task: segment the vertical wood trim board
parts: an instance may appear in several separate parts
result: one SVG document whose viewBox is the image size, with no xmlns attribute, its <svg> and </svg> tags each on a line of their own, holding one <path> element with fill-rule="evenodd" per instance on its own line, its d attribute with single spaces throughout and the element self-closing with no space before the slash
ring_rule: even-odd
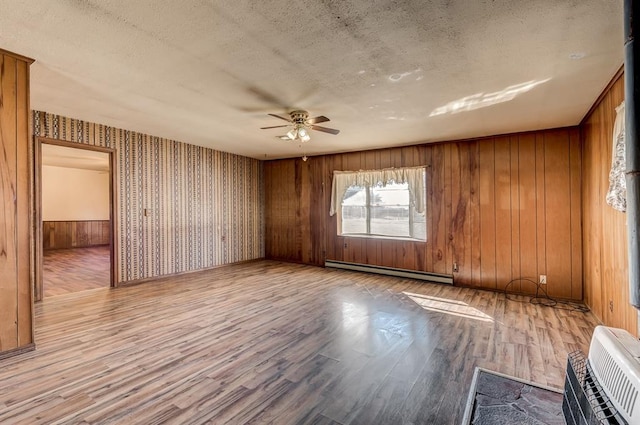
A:
<svg viewBox="0 0 640 425">
<path fill-rule="evenodd" d="M 262 163 L 257 160 L 184 143 L 33 110 L 33 135 L 71 142 L 114 148 L 116 160 L 115 166 L 117 226 L 116 276 L 119 283 L 207 268 L 219 265 L 264 257 L 263 224 Z"/>
<path fill-rule="evenodd" d="M 524 277 L 537 280 L 540 274 L 547 274 L 547 290 L 552 297 L 582 300 L 581 209 L 581 157 L 579 131 L 576 127 L 469 140 L 312 157 L 306 163 L 299 159 L 265 161 L 265 254 L 269 258 L 320 265 L 327 259 L 438 273 L 453 274 L 455 285 L 501 290 L 513 279 Z M 356 170 L 419 165 L 427 165 L 427 242 L 364 239 L 337 236 L 337 218 L 327 215 L 333 170 Z M 519 282 L 511 288 L 529 294 L 535 289 L 531 283 Z M 460 271 L 453 273 L 454 262 Z"/>
<path fill-rule="evenodd" d="M 606 325 L 625 329 L 637 336 L 638 311 L 629 302 L 627 235 L 626 217 L 624 213 L 615 210 L 605 203 L 605 199 L 608 188 L 608 175 L 610 170 L 613 141 L 613 126 L 616 115 L 615 109 L 624 99 L 624 79 L 621 74 L 581 123 L 583 159 L 583 236 L 585 300 L 596 316 Z"/>
<path fill-rule="evenodd" d="M 29 70 L 30 60 L 0 50 L 0 220 L 0 352 L 20 352 L 22 348 L 31 346 L 33 343 L 31 278 L 30 219 L 29 125 Z"/>
</svg>

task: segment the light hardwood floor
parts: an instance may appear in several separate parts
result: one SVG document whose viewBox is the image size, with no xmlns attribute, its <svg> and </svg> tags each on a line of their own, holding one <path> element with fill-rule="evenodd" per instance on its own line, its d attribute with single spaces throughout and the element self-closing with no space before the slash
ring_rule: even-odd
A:
<svg viewBox="0 0 640 425">
<path fill-rule="evenodd" d="M 98 289 L 48 298 L 36 306 L 36 351 L 0 361 L 0 423 L 56 424 L 61 423 L 208 423 L 231 424 L 256 423 L 296 424 L 459 424 L 475 366 L 480 366 L 547 385 L 562 387 L 567 352 L 579 349 L 586 350 L 596 321 L 590 313 L 579 313 L 505 300 L 502 294 L 387 277 L 261 260 L 117 289 Z"/>
<path fill-rule="evenodd" d="M 80 248 L 51 250 L 45 250 L 43 257 L 43 275 L 44 297 L 49 297 L 92 289 L 110 287 L 110 257 L 109 246 L 96 246 Z"/>
</svg>

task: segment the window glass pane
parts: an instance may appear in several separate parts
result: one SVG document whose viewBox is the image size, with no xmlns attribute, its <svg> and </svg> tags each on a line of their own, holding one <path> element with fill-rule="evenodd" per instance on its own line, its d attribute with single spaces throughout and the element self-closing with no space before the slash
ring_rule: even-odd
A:
<svg viewBox="0 0 640 425">
<path fill-rule="evenodd" d="M 426 240 L 426 214 L 421 215 L 413 211 L 413 232 L 412 237 L 416 239 L 422 240 Z"/>
<path fill-rule="evenodd" d="M 377 235 L 409 237 L 410 236 L 409 225 L 409 206 L 371 206 L 371 227 L 370 232 Z"/>
<path fill-rule="evenodd" d="M 376 235 L 407 237 L 411 237 L 409 215 L 409 198 L 408 183 L 400 184 L 390 183 L 385 186 L 371 188 L 371 216 L 370 233 Z"/>
<path fill-rule="evenodd" d="M 351 186 L 346 191 L 341 205 L 355 205 L 366 206 L 366 191 L 364 187 L 356 186 Z"/>
<path fill-rule="evenodd" d="M 366 205 L 367 199 L 366 192 L 366 188 L 357 186 L 350 186 L 346 192 L 342 204 L 342 234 L 367 234 L 367 209 Z"/>
<path fill-rule="evenodd" d="M 400 205 L 409 206 L 409 195 L 408 184 L 388 184 L 383 187 L 372 187 L 372 192 L 371 201 L 372 205 Z"/>
<path fill-rule="evenodd" d="M 355 233 L 366 234 L 367 230 L 366 206 L 348 205 L 343 205 L 342 210 L 342 234 L 351 234 Z"/>
</svg>

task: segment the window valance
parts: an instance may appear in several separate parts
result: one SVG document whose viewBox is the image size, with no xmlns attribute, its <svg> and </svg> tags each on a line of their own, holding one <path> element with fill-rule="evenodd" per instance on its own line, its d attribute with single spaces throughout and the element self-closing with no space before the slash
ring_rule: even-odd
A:
<svg viewBox="0 0 640 425">
<path fill-rule="evenodd" d="M 411 201 L 417 213 L 424 214 L 424 198 L 426 197 L 425 182 L 425 166 L 414 167 L 394 168 L 375 170 L 345 171 L 334 171 L 332 186 L 330 213 L 331 217 L 335 214 L 341 203 L 347 189 L 352 186 L 366 187 L 383 186 L 390 182 L 401 184 L 407 183 L 411 196 Z"/>
</svg>

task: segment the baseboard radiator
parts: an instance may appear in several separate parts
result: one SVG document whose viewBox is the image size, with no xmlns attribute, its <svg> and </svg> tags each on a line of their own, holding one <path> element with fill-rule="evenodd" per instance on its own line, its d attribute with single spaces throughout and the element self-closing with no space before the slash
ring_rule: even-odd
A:
<svg viewBox="0 0 640 425">
<path fill-rule="evenodd" d="M 599 326 L 594 331 L 588 357 L 580 352 L 569 354 L 563 402 L 563 411 L 566 423 L 570 425 L 598 425 L 603 424 L 628 425 L 640 423 L 640 342 L 624 330 Z"/>
<path fill-rule="evenodd" d="M 451 275 L 442 274 L 418 271 L 380 266 L 355 263 L 331 260 L 325 260 L 325 267 L 329 267 L 378 274 L 400 277 L 422 280 L 426 281 L 453 285 L 453 276 Z"/>
</svg>

